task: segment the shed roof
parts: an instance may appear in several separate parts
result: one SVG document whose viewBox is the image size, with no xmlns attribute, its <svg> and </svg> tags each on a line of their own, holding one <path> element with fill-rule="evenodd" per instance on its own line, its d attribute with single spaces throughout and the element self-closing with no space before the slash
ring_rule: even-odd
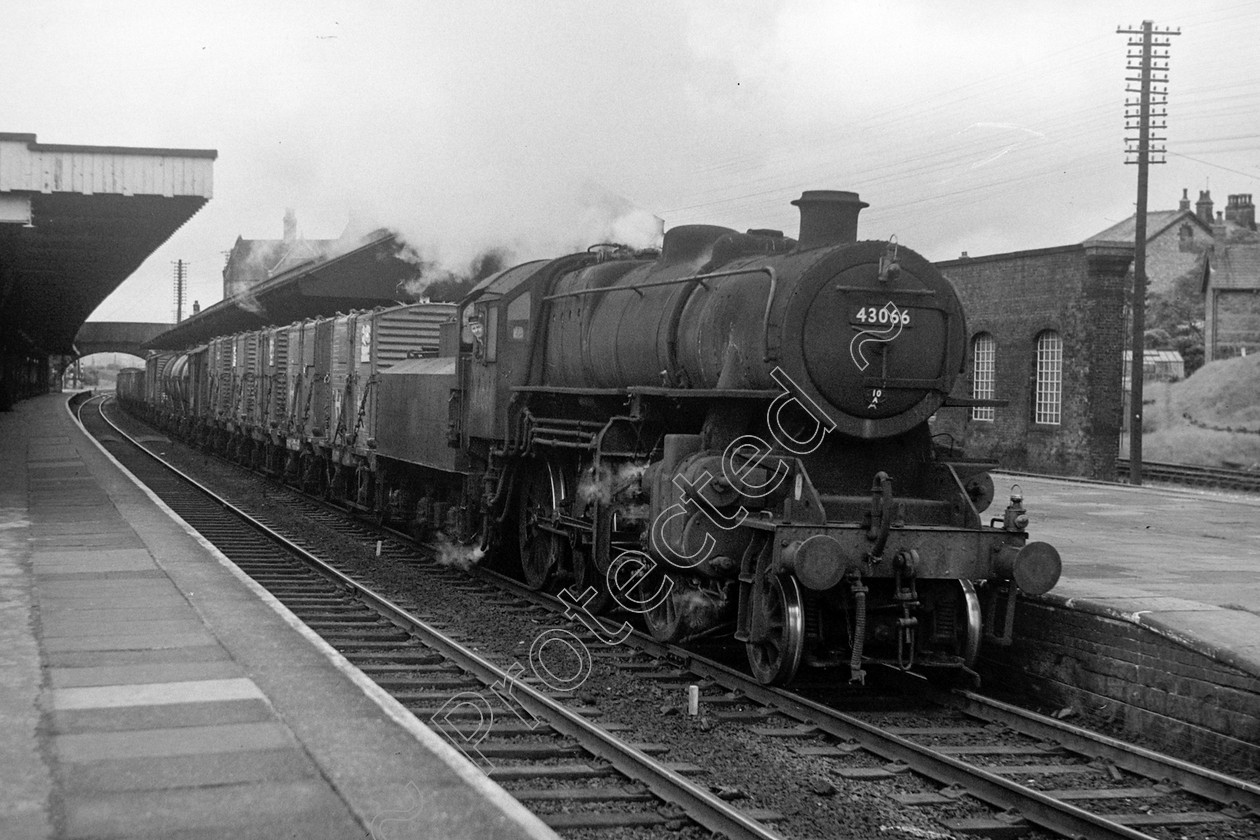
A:
<svg viewBox="0 0 1260 840">
<path fill-rule="evenodd" d="M 1179 364 L 1184 362 L 1184 358 L 1179 351 L 1167 349 L 1144 349 L 1143 356 L 1144 364 L 1155 364 L 1166 363 Z M 1132 361 L 1132 350 L 1124 350 L 1124 359 L 1126 363 Z"/>
</svg>

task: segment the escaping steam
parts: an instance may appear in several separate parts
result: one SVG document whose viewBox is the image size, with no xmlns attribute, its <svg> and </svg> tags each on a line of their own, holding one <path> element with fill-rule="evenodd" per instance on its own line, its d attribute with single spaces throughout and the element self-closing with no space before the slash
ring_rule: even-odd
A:
<svg viewBox="0 0 1260 840">
<path fill-rule="evenodd" d="M 463 571 L 467 571 L 479 564 L 486 554 L 485 549 L 478 547 L 458 544 L 439 532 L 433 544 L 437 551 L 436 559 L 439 564 L 445 567 L 453 567 Z"/>
<path fill-rule="evenodd" d="M 580 477 L 577 489 L 578 498 L 587 504 L 597 503 L 608 504 L 620 493 L 637 488 L 640 480 L 648 465 L 644 463 L 628 462 L 620 466 L 615 473 L 602 464 L 597 467 L 593 466 L 584 471 Z"/>
<path fill-rule="evenodd" d="M 404 247 L 399 256 L 416 266 L 419 273 L 403 289 L 409 296 L 434 300 L 457 300 L 480 280 L 496 272 L 532 259 L 549 259 L 585 250 L 595 243 L 618 243 L 638 250 L 659 248 L 663 235 L 663 220 L 602 186 L 590 181 L 572 186 L 552 181 L 525 192 L 518 184 L 514 192 L 488 190 L 478 196 L 472 213 L 465 210 L 447 218 L 389 218 L 388 224 Z"/>
<path fill-rule="evenodd" d="M 659 247 L 663 236 L 663 220 L 648 212 L 637 207 L 630 201 L 593 182 L 584 182 L 579 190 L 578 197 L 581 209 L 578 223 L 579 241 L 585 240 L 585 245 L 580 245 L 575 251 L 597 242 L 612 242 L 629 246 L 639 250 Z"/>
<path fill-rule="evenodd" d="M 444 267 L 433 260 L 426 259 L 413 243 L 405 242 L 396 255 L 416 268 L 417 275 L 401 284 L 399 291 L 411 300 L 437 302 L 458 302 L 482 280 L 502 270 L 510 264 L 512 259 L 510 251 L 502 246 L 489 248 L 474 256 L 465 268 L 455 271 Z"/>
</svg>

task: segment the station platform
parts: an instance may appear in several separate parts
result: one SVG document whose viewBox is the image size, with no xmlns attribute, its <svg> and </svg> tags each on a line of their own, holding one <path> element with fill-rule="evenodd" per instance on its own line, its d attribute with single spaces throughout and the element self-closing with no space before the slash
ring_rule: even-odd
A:
<svg viewBox="0 0 1260 840">
<path fill-rule="evenodd" d="M 1260 678 L 1260 498 L 1198 489 L 1080 483 L 993 473 L 997 494 L 994 510 L 1008 498 L 1001 490 L 1019 484 L 1031 519 L 1028 529 L 1032 539 L 1049 542 L 1059 550 L 1063 560 L 1063 577 L 1045 600 L 1095 610 L 1139 625 Z"/>
<path fill-rule="evenodd" d="M 0 417 L 0 756 L 0 837 L 22 840 L 48 838 L 375 838 L 556 838 L 552 831 L 342 658 L 133 481 L 69 418 L 66 393 L 28 398 Z"/>
<path fill-rule="evenodd" d="M 1046 703 L 1112 720 L 1128 734 L 1143 736 L 1163 751 L 1237 771 L 1260 772 L 1260 497 L 1199 489 L 1095 483 L 994 473 L 996 499 L 985 516 L 1000 515 L 1013 485 L 1019 485 L 1030 518 L 1029 537 L 1055 545 L 1063 559 L 1061 582 L 1046 595 L 1025 598 L 1016 620 L 1016 644 L 1006 649 L 988 647 L 986 655 L 1001 679 L 1044 697 Z"/>
</svg>

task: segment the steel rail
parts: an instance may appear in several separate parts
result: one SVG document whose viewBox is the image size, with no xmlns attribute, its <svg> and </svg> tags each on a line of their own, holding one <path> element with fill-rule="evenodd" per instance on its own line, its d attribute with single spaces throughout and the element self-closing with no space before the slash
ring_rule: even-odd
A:
<svg viewBox="0 0 1260 840">
<path fill-rule="evenodd" d="M 901 763 L 948 786 L 965 777 L 971 780 L 968 792 L 995 808 L 1017 811 L 1029 822 L 1070 837 L 1149 839 L 1148 835 L 1048 796 L 980 768 L 879 729 L 873 725 L 784 690 L 761 685 L 739 671 L 678 646 L 659 643 L 639 631 L 632 632 L 633 647 L 650 656 L 664 659 L 778 712 L 814 726 L 840 740 L 854 740 L 870 752 Z M 1260 787 L 1172 758 L 965 691 L 947 692 L 931 689 L 934 698 L 967 714 L 1003 724 L 1031 736 L 1057 742 L 1074 753 L 1107 760 L 1119 767 L 1154 780 L 1169 780 L 1187 792 L 1227 806 L 1247 809 L 1260 816 Z M 488 569 L 476 568 L 471 572 L 521 597 L 575 617 L 570 604 L 558 598 L 526 588 L 518 581 Z M 538 692 L 516 680 L 513 685 L 532 695 Z M 606 619 L 598 619 L 606 630 L 615 630 Z M 411 541 L 407 535 L 391 531 L 404 540 Z"/>
<path fill-rule="evenodd" d="M 1134 745 L 1054 719 L 1032 713 L 1015 706 L 965 690 L 955 690 L 941 700 L 969 715 L 1003 724 L 1042 739 L 1057 742 L 1075 752 L 1105 759 L 1118 767 L 1152 779 L 1171 781 L 1186 791 L 1226 806 L 1236 806 L 1248 809 L 1256 816 L 1260 816 L 1260 786 L 1201 767 L 1182 760 Z"/>
<path fill-rule="evenodd" d="M 814 701 L 768 688 L 720 664 L 693 654 L 684 665 L 688 670 L 740 691 L 752 700 L 817 728 L 841 741 L 854 740 L 868 751 L 892 761 L 904 763 L 914 770 L 947 786 L 963 782 L 969 793 L 997 809 L 1017 812 L 1031 823 L 1064 836 L 1088 838 L 1092 840 L 1151 840 L 1150 835 L 1136 831 L 955 758 L 938 752 Z"/>
<path fill-rule="evenodd" d="M 1184 486 L 1201 487 L 1211 487 L 1239 492 L 1255 492 L 1260 490 L 1260 474 L 1253 470 L 1232 468 L 1143 461 L 1143 471 L 1148 478 Z M 1129 468 L 1129 460 L 1117 458 L 1117 468 L 1121 470 Z"/>
<path fill-rule="evenodd" d="M 636 630 L 631 634 L 635 647 L 648 654 L 669 661 L 728 690 L 738 691 L 754 702 L 809 725 L 841 741 L 854 741 L 863 748 L 890 761 L 906 764 L 910 769 L 947 786 L 961 783 L 970 794 L 998 810 L 1018 812 L 1026 821 L 1062 836 L 1095 840 L 1153 840 L 1152 836 L 1115 822 L 945 754 L 935 752 L 931 747 L 919 744 L 817 702 L 779 689 L 762 685 L 736 669 L 674 645 L 663 644 Z M 525 588 L 519 582 L 492 571 L 477 568 L 476 574 L 502 581 L 516 594 L 571 610 L 563 601 Z M 607 620 L 599 619 L 609 633 L 616 630 Z"/>
<path fill-rule="evenodd" d="M 767 827 L 575 713 L 516 677 L 519 672 L 505 671 L 442 633 L 391 600 L 342 572 L 264 524 L 141 445 L 105 417 L 103 410 L 101 416 L 120 435 L 154 460 L 253 528 L 341 585 L 397 623 L 420 636 L 423 641 L 471 673 L 488 686 L 502 685 L 512 697 L 556 729 L 633 780 L 642 784 L 661 799 L 680 808 L 686 816 L 711 831 L 720 833 L 734 840 L 783 840 L 783 836 Z"/>
</svg>

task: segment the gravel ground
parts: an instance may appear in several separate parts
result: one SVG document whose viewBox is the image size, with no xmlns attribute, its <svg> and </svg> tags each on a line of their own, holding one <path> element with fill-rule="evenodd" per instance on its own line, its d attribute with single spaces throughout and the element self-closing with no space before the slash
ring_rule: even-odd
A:
<svg viewBox="0 0 1260 840">
<path fill-rule="evenodd" d="M 752 733 L 752 726 L 790 726 L 794 723 L 778 717 L 752 724 L 720 719 L 718 712 L 742 707 L 702 705 L 699 716 L 686 714 L 686 686 L 666 687 L 614 667 L 596 656 L 590 675 L 576 692 L 578 700 L 601 708 L 604 721 L 614 721 L 631 727 L 620 736 L 629 742 L 666 744 L 665 760 L 695 764 L 707 772 L 692 779 L 742 807 L 770 809 L 784 816 L 772 826 L 786 836 L 797 838 L 950 838 L 967 836 L 947 831 L 940 820 L 987 815 L 989 810 L 968 797 L 948 806 L 908 807 L 891 800 L 894 794 L 931 792 L 939 786 L 908 773 L 876 781 L 845 779 L 835 771 L 848 767 L 880 767 L 886 762 L 860 750 L 841 759 L 799 754 L 797 747 L 825 745 L 818 737 L 766 737 Z M 371 546 L 320 525 L 312 525 L 305 534 L 308 542 L 337 558 L 344 570 L 369 578 L 375 588 L 393 599 L 418 605 L 422 616 L 461 632 L 470 647 L 503 667 L 515 661 L 528 668 L 530 645 L 539 634 L 553 627 L 581 630 L 560 618 L 507 612 L 485 603 L 483 597 L 460 591 L 450 577 L 432 575 L 433 562 L 417 559 L 413 564 L 376 556 Z M 206 455 L 174 443 L 165 450 L 181 468 L 275 519 L 292 518 L 291 508 L 276 501 L 276 492 L 258 479 Z M 1156 837 L 1195 840 L 1219 837 L 1260 837 L 1260 833 L 1231 833 L 1230 827 L 1212 826 L 1205 833 L 1197 829 L 1151 830 Z M 659 828 L 566 832 L 566 836 L 620 840 L 664 834 Z M 1054 776 L 1043 787 L 1089 786 L 1086 776 Z M 708 833 L 692 828 L 666 832 L 673 838 L 705 837 Z M 1144 808 L 1143 800 L 1123 801 L 1110 810 L 1132 812 Z M 924 725 L 941 725 L 938 713 L 923 717 Z M 909 725 L 910 717 L 900 717 L 897 725 Z M 701 693 L 716 695 L 716 688 Z"/>
</svg>

